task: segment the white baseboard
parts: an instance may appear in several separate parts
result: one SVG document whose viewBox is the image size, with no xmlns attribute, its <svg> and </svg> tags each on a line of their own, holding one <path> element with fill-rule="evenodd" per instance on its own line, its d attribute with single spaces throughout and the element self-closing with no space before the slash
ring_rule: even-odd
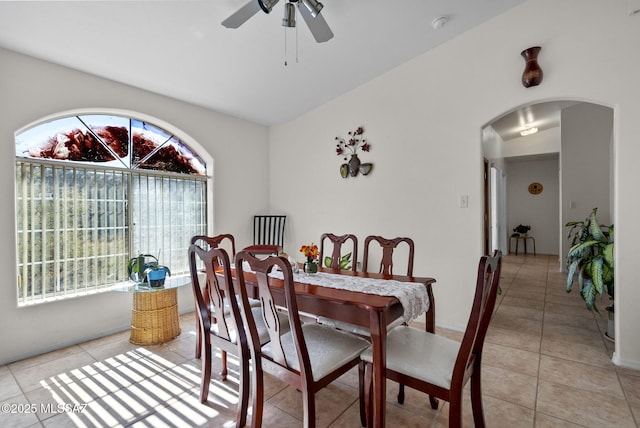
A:
<svg viewBox="0 0 640 428">
<path fill-rule="evenodd" d="M 640 361 L 634 361 L 622 360 L 614 351 L 612 358 L 612 362 L 617 366 L 624 367 L 622 368 L 627 368 L 640 371 Z"/>
</svg>

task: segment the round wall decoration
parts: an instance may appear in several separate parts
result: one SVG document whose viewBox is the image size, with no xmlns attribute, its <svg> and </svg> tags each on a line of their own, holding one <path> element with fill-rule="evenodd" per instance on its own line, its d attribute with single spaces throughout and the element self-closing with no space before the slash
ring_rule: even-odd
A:
<svg viewBox="0 0 640 428">
<path fill-rule="evenodd" d="M 543 188 L 542 184 L 536 182 L 529 184 L 528 189 L 529 193 L 533 194 L 534 195 L 540 194 L 543 190 Z"/>
</svg>

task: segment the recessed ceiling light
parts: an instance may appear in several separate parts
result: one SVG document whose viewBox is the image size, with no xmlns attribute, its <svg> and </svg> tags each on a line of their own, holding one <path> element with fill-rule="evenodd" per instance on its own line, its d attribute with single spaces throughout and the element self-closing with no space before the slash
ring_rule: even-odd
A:
<svg viewBox="0 0 640 428">
<path fill-rule="evenodd" d="M 521 136 L 526 136 L 534 134 L 538 132 L 538 128 L 536 127 L 529 127 L 525 129 L 519 132 Z"/>
</svg>

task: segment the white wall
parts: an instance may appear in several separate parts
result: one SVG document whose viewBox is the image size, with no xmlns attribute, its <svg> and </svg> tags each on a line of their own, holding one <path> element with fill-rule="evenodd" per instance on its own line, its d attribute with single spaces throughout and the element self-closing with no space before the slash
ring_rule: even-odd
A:
<svg viewBox="0 0 640 428">
<path fill-rule="evenodd" d="M 593 208 L 598 208 L 597 219 L 602 224 L 611 224 L 612 216 L 610 210 L 612 195 L 612 185 L 610 178 L 611 132 L 613 128 L 613 112 L 610 108 L 589 104 L 580 104 L 563 110 L 561 115 L 562 129 L 562 146 L 561 159 L 563 175 L 562 184 L 562 226 L 570 221 L 577 221 L 584 220 L 590 213 Z M 570 246 L 570 242 L 566 239 L 567 228 L 563 228 L 564 238 L 561 242 L 562 248 L 562 254 L 566 254 Z"/>
<path fill-rule="evenodd" d="M 436 277 L 437 324 L 463 329 L 469 311 L 477 261 L 482 251 L 482 171 L 481 128 L 517 106 L 551 100 L 589 101 L 615 108 L 614 156 L 616 247 L 616 338 L 615 363 L 640 367 L 640 336 L 636 332 L 640 314 L 636 307 L 640 297 L 634 266 L 640 256 L 640 249 L 635 243 L 640 232 L 635 226 L 640 202 L 635 189 L 640 177 L 636 124 L 640 113 L 640 85 L 636 84 L 640 60 L 640 16 L 627 16 L 627 2 L 590 0 L 531 0 L 289 123 L 271 128 L 271 206 L 288 210 L 292 217 L 291 247 L 318 239 L 322 232 L 354 233 L 361 237 L 373 233 L 390 236 L 409 235 L 417 241 L 415 274 Z M 334 137 L 362 125 L 373 149 L 361 159 L 376 164 L 368 177 L 342 179 L 337 171 L 342 160 L 334 154 Z M 519 80 L 525 64 L 518 53 L 533 45 L 542 45 L 539 61 L 545 76 L 541 86 L 525 89 Z M 458 208 L 459 195 L 469 195 L 469 208 Z M 357 62 L 345 66 L 345 72 L 357 72 Z"/>
<path fill-rule="evenodd" d="M 0 249 L 0 269 L 5 275 L 5 279 L 15 277 L 16 268 L 15 245 L 14 176 L 14 131 L 41 118 L 60 112 L 88 108 L 111 108 L 139 112 L 172 124 L 197 141 L 214 160 L 214 224 L 211 232 L 236 234 L 238 248 L 249 244 L 252 237 L 252 214 L 269 209 L 268 192 L 268 130 L 264 127 L 85 74 L 0 49 L 0 139 L 6 148 L 5 155 L 0 158 L 0 197 L 4 202 L 0 212 L 0 240 L 5 243 Z M 15 281 L 5 281 L 0 290 L 0 364 L 79 342 L 130 327 L 132 295 L 113 292 L 24 308 L 17 308 Z M 179 295 L 180 311 L 194 310 L 190 287 L 181 287 Z"/>
<path fill-rule="evenodd" d="M 552 159 L 536 160 L 507 160 L 507 227 L 508 235 L 513 234 L 513 229 L 520 224 L 531 226 L 530 235 L 535 238 L 536 254 L 559 254 L 559 239 L 558 234 L 559 228 L 559 165 L 558 156 Z M 542 193 L 535 195 L 529 193 L 528 186 L 533 182 L 537 182 L 543 185 Z M 529 254 L 534 253 L 530 239 L 527 248 Z M 511 242 L 511 251 L 515 252 L 516 239 Z M 523 246 L 520 242 L 518 255 L 523 253 Z"/>
<path fill-rule="evenodd" d="M 508 249 L 508 240 L 507 226 L 504 224 L 506 220 L 506 185 L 505 160 L 503 155 L 504 147 L 504 142 L 502 138 L 490 124 L 482 129 L 481 138 L 481 144 L 483 157 L 488 161 L 490 168 L 489 174 L 490 178 L 488 184 L 488 195 L 492 205 L 488 210 L 488 219 L 490 242 L 490 251 L 500 250 L 505 254 Z"/>
<path fill-rule="evenodd" d="M 517 137 L 509 140 L 504 143 L 502 153 L 505 158 L 511 157 L 533 155 L 544 154 L 559 153 L 561 148 L 561 134 L 560 127 L 555 127 L 524 137 Z"/>
<path fill-rule="evenodd" d="M 490 124 L 489 126 L 482 129 L 482 136 L 481 140 L 483 156 L 489 161 L 491 166 L 494 166 L 502 170 L 505 168 L 504 163 L 504 157 L 503 153 L 505 144 L 501 137 Z"/>
</svg>

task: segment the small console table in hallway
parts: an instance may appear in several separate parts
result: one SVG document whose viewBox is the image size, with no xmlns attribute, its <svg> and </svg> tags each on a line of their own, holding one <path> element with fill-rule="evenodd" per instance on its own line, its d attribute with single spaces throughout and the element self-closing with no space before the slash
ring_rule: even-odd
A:
<svg viewBox="0 0 640 428">
<path fill-rule="evenodd" d="M 518 255 L 518 248 L 521 241 L 523 242 L 524 254 L 527 254 L 527 240 L 531 240 L 533 244 L 533 254 L 536 255 L 536 249 L 535 238 L 528 234 L 513 233 L 510 237 L 508 247 L 508 252 L 511 253 L 511 244 L 513 239 L 517 240 L 516 241 L 515 246 L 515 254 Z"/>
</svg>

